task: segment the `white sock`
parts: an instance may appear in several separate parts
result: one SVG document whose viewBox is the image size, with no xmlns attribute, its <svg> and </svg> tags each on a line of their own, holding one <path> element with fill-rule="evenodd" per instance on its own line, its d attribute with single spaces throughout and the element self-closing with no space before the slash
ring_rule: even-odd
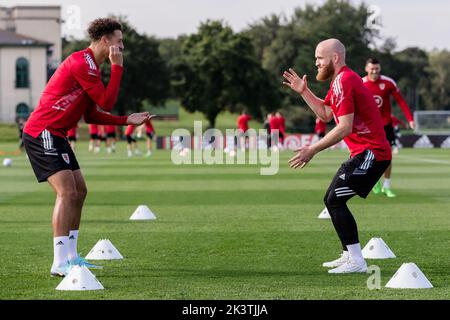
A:
<svg viewBox="0 0 450 320">
<path fill-rule="evenodd" d="M 383 187 L 389 189 L 391 188 L 391 179 L 386 179 L 385 177 L 384 182 L 384 183 Z"/>
<path fill-rule="evenodd" d="M 56 267 L 60 267 L 64 265 L 68 262 L 68 246 L 69 236 L 63 236 L 61 237 L 55 237 L 54 240 L 54 255 L 53 266 Z"/>
<path fill-rule="evenodd" d="M 68 260 L 71 261 L 75 260 L 78 257 L 77 246 L 78 235 L 79 231 L 77 230 L 72 230 L 71 232 L 70 230 L 68 241 Z"/>
<path fill-rule="evenodd" d="M 357 263 L 362 263 L 364 260 L 361 249 L 360 243 L 356 243 L 358 244 L 347 245 L 347 247 L 349 255 L 349 259 Z"/>
</svg>

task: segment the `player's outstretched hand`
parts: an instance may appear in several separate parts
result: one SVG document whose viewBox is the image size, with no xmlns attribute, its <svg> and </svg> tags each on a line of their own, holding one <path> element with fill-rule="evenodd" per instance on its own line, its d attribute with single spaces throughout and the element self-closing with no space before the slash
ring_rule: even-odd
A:
<svg viewBox="0 0 450 320">
<path fill-rule="evenodd" d="M 307 88 L 307 77 L 305 74 L 302 79 L 299 77 L 295 71 L 291 68 L 290 67 L 289 71 L 285 71 L 283 75 L 284 79 L 286 80 L 282 83 L 285 85 L 295 91 L 301 95 L 302 95 Z"/>
<path fill-rule="evenodd" d="M 314 156 L 315 154 L 312 148 L 308 146 L 305 146 L 295 150 L 296 154 L 294 157 L 289 160 L 289 164 L 292 169 L 296 169 L 298 168 L 303 169 L 309 162 Z"/>
<path fill-rule="evenodd" d="M 127 120 L 127 124 L 132 125 L 140 125 L 156 117 L 156 115 L 152 115 L 147 112 L 142 112 L 144 113 L 136 113 L 129 115 Z"/>
<path fill-rule="evenodd" d="M 116 65 L 123 66 L 123 54 L 118 46 L 111 46 L 109 47 L 110 51 L 109 57 L 111 64 Z"/>
</svg>

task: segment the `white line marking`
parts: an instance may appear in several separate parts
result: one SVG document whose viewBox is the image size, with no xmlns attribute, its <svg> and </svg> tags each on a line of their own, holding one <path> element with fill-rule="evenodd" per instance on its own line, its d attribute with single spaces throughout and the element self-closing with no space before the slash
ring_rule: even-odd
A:
<svg viewBox="0 0 450 320">
<path fill-rule="evenodd" d="M 413 160 L 419 162 L 433 163 L 440 164 L 445 164 L 450 165 L 450 161 L 433 159 L 421 158 L 405 156 L 400 156 L 400 155 L 396 157 L 398 158 L 408 160 Z"/>
</svg>

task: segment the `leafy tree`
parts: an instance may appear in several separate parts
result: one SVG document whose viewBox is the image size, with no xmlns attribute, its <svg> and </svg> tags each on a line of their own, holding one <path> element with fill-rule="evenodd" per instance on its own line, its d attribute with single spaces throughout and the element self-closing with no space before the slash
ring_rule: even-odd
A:
<svg viewBox="0 0 450 320">
<path fill-rule="evenodd" d="M 88 47 L 89 45 L 89 41 L 85 39 L 77 39 L 70 37 L 72 38 L 63 38 L 62 41 L 62 56 L 63 60 L 70 56 L 74 52 L 82 50 Z"/>
<path fill-rule="evenodd" d="M 251 39 L 253 45 L 256 51 L 257 57 L 260 61 L 263 61 L 265 52 L 272 42 L 277 38 L 277 34 L 282 27 L 285 20 L 285 18 L 275 14 L 273 14 L 267 17 L 264 17 L 259 21 L 250 25 L 247 29 L 243 31 L 244 35 Z"/>
<path fill-rule="evenodd" d="M 428 70 L 431 74 L 429 87 L 424 89 L 428 94 L 424 95 L 426 107 L 426 109 L 433 110 L 450 110 L 450 52 L 446 50 L 434 51 L 429 54 L 429 66 Z"/>
<path fill-rule="evenodd" d="M 235 34 L 230 27 L 226 26 L 220 21 L 208 21 L 200 25 L 198 32 L 189 36 L 183 43 L 182 55 L 175 68 L 176 79 L 172 82 L 183 106 L 190 112 L 199 111 L 205 115 L 209 122 L 211 127 L 215 127 L 215 121 L 218 114 L 225 110 L 236 112 L 246 107 L 251 115 L 257 118 L 262 118 L 262 108 L 268 109 L 277 104 L 278 100 L 276 94 L 277 90 L 266 71 L 262 67 L 256 58 L 254 48 L 248 38 L 242 34 Z"/>
<path fill-rule="evenodd" d="M 398 65 L 400 70 L 400 74 L 396 75 L 397 83 L 409 105 L 414 110 L 419 110 L 423 101 L 423 94 L 428 94 L 421 89 L 428 87 L 430 82 L 429 64 L 427 52 L 417 47 L 410 47 L 394 54 L 394 58 L 399 61 Z"/>
<path fill-rule="evenodd" d="M 170 38 L 160 39 L 159 51 L 162 59 L 163 59 L 167 67 L 168 71 L 168 75 L 169 79 L 176 78 L 175 69 L 180 63 L 182 55 L 182 47 L 183 43 L 187 36 L 182 35 L 175 39 Z M 170 87 L 170 98 L 176 98 L 176 93 L 172 84 Z"/>
<path fill-rule="evenodd" d="M 325 96 L 328 86 L 315 81 L 317 70 L 315 64 L 315 49 L 318 43 L 328 38 L 339 38 L 347 48 L 347 64 L 358 73 L 363 74 L 365 62 L 371 51 L 370 46 L 378 36 L 378 30 L 366 23 L 370 14 L 367 6 L 363 3 L 355 7 L 350 1 L 329 0 L 320 6 L 308 4 L 306 6 L 297 8 L 292 16 L 287 21 L 276 28 L 276 35 L 267 47 L 263 49 L 262 66 L 281 82 L 282 72 L 291 66 L 301 74 L 307 74 L 309 81 L 309 85 L 314 92 L 320 96 Z M 287 89 L 283 90 L 285 98 L 282 104 L 288 110 L 287 119 L 296 128 L 305 128 L 304 124 L 295 123 L 301 121 L 307 124 L 312 124 L 313 113 L 309 113 L 308 119 L 302 118 L 306 113 L 291 112 L 294 105 L 305 104 L 294 94 Z M 269 18 L 265 18 L 260 23 L 249 27 L 257 29 L 252 33 L 252 29 L 246 32 L 256 35 L 260 34 L 257 28 L 266 25 Z M 252 39 L 253 43 L 268 43 L 265 39 L 261 40 Z M 289 119 L 290 114 L 295 114 L 295 119 Z"/>
</svg>

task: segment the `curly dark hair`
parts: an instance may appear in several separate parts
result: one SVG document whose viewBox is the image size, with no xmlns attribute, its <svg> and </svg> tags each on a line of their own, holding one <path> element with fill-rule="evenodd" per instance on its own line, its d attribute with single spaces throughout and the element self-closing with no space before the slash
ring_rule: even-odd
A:
<svg viewBox="0 0 450 320">
<path fill-rule="evenodd" d="M 122 31 L 122 25 L 117 21 L 111 18 L 99 18 L 90 23 L 90 24 L 87 31 L 92 42 L 93 41 L 97 41 L 101 39 L 103 35 L 109 36 L 114 33 L 114 31 L 118 30 Z"/>
</svg>

